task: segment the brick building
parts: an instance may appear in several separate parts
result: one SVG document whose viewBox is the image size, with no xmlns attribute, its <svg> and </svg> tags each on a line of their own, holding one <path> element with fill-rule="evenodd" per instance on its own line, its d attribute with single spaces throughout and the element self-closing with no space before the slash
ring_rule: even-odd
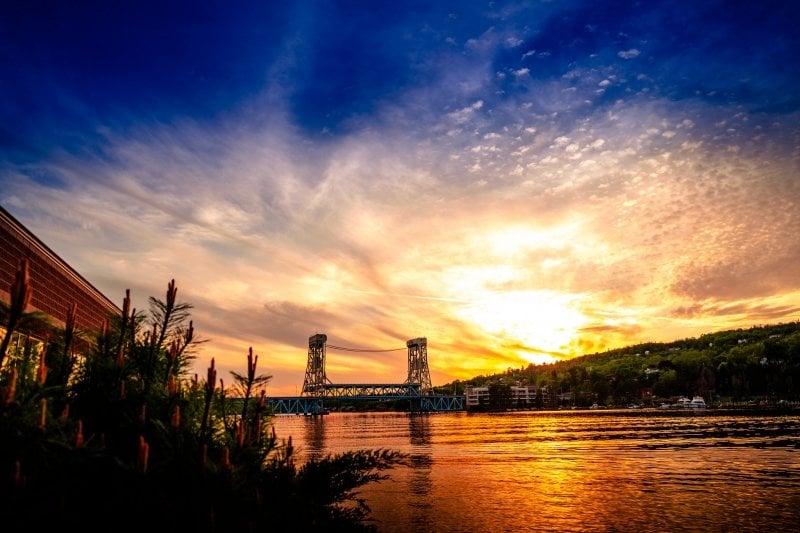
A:
<svg viewBox="0 0 800 533">
<path fill-rule="evenodd" d="M 101 293 L 4 209 L 0 205 L 0 300 L 6 303 L 10 302 L 9 291 L 22 259 L 27 258 L 29 262 L 31 293 L 31 300 L 26 312 L 40 311 L 50 316 L 58 327 L 63 326 L 70 306 L 73 302 L 77 304 L 76 315 L 76 327 L 81 331 L 97 331 L 109 313 L 121 314 L 119 307 Z"/>
</svg>

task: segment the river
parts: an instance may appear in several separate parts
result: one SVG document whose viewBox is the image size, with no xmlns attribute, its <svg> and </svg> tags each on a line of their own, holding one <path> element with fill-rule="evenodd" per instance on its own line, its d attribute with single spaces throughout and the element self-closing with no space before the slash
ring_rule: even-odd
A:
<svg viewBox="0 0 800 533">
<path fill-rule="evenodd" d="M 697 413 L 625 410 L 487 413 L 333 413 L 322 417 L 278 416 L 272 420 L 279 438 L 291 436 L 302 459 L 360 449 L 392 449 L 410 454 L 410 466 L 389 470 L 390 479 L 365 486 L 362 490 L 380 532 L 496 532 L 541 531 L 667 532 L 680 531 L 725 532 L 770 532 L 797 531 L 800 520 L 800 412 L 784 415 L 718 413 L 710 409 Z"/>
</svg>

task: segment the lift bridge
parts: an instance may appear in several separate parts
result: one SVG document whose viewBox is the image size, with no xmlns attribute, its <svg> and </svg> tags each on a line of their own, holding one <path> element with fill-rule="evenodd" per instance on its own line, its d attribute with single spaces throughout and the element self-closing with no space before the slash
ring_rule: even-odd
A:
<svg viewBox="0 0 800 533">
<path fill-rule="evenodd" d="M 333 384 L 326 376 L 325 367 L 326 347 L 351 351 L 396 351 L 404 348 L 388 350 L 360 350 L 327 345 L 327 336 L 323 334 L 316 334 L 309 337 L 308 359 L 302 392 L 300 397 L 267 398 L 275 414 L 293 414 L 316 415 L 325 413 L 324 399 L 351 400 L 410 400 L 412 409 L 422 411 L 455 411 L 464 409 L 464 396 L 434 395 L 427 359 L 427 339 L 423 337 L 408 340 L 406 344 L 408 352 L 408 378 L 402 383 L 358 384 Z"/>
</svg>

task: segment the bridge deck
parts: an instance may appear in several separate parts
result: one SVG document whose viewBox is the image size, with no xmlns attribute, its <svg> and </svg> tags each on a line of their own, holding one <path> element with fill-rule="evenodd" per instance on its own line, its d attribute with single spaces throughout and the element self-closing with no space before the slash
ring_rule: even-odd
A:
<svg viewBox="0 0 800 533">
<path fill-rule="evenodd" d="M 401 395 L 386 395 L 380 396 L 376 395 L 364 396 L 336 396 L 335 398 L 343 400 L 366 400 L 385 399 L 389 400 L 402 399 L 409 399 L 419 401 L 419 410 L 432 412 L 447 411 L 459 411 L 464 410 L 464 396 L 428 395 L 417 395 L 413 396 Z M 315 415 L 326 413 L 322 396 L 315 397 L 302 396 L 298 397 L 268 397 L 267 401 L 275 415 L 294 414 Z"/>
</svg>

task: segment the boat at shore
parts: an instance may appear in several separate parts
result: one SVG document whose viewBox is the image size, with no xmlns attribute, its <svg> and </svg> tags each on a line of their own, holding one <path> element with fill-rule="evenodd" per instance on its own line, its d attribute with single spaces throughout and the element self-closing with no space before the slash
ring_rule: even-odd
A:
<svg viewBox="0 0 800 533">
<path fill-rule="evenodd" d="M 695 395 L 691 400 L 686 397 L 680 397 L 676 402 L 675 407 L 683 408 L 698 409 L 703 409 L 707 407 L 707 404 L 702 396 Z"/>
<path fill-rule="evenodd" d="M 692 400 L 689 403 L 689 407 L 695 409 L 702 409 L 707 407 L 707 405 L 703 397 L 701 396 L 694 396 Z"/>
<path fill-rule="evenodd" d="M 674 403 L 664 402 L 659 405 L 659 409 L 704 409 L 708 407 L 703 397 L 698 395 L 695 395 L 690 399 L 684 396 L 679 397 Z"/>
</svg>

